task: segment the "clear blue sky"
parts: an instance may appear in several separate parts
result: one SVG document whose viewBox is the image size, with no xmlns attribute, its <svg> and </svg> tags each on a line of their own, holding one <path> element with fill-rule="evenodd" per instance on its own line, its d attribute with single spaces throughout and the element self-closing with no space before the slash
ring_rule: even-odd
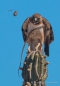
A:
<svg viewBox="0 0 60 86">
<path fill-rule="evenodd" d="M 0 86 L 22 86 L 22 82 L 23 80 L 21 74 L 19 79 L 18 74 L 18 70 L 20 59 L 21 52 L 24 42 L 22 36 L 21 28 L 23 23 L 25 19 L 35 13 L 39 13 L 47 19 L 51 24 L 53 28 L 55 40 L 54 41 L 50 46 L 50 56 L 46 59 L 51 63 L 48 66 L 48 75 L 49 75 L 46 81 L 46 86 L 60 86 L 60 0 L 0 0 Z M 27 47 L 26 45 L 24 52 L 22 63 L 23 66 L 23 62 L 25 58 L 27 49 Z M 15 17 L 14 18 L 13 13 L 16 9 L 18 11 L 18 15 Z M 51 82 L 56 82 L 58 83 L 53 83 Z M 8 10 L 12 10 L 13 11 L 8 11 Z"/>
</svg>

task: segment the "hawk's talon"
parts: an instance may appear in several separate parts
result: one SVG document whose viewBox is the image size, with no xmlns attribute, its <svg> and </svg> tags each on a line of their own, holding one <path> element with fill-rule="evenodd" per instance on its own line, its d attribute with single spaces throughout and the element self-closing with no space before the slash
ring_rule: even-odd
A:
<svg viewBox="0 0 60 86">
<path fill-rule="evenodd" d="M 39 44 L 35 47 L 35 51 L 38 51 L 38 49 L 40 45 L 40 43 L 37 43 Z"/>
<path fill-rule="evenodd" d="M 30 53 L 31 52 L 30 47 L 30 45 L 28 48 L 28 52 L 26 53 Z"/>
</svg>

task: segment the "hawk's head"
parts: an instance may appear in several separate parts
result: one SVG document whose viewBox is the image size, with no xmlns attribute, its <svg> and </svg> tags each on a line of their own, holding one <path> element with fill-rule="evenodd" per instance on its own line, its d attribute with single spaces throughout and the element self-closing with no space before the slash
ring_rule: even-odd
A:
<svg viewBox="0 0 60 86">
<path fill-rule="evenodd" d="M 31 22 L 35 25 L 36 25 L 40 24 L 41 19 L 41 15 L 37 13 L 35 13 L 31 18 Z"/>
</svg>

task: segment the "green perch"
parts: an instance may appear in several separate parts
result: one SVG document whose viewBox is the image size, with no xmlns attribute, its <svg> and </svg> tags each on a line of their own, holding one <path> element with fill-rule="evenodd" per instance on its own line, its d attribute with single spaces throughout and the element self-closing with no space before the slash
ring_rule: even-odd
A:
<svg viewBox="0 0 60 86">
<path fill-rule="evenodd" d="M 22 76 L 24 80 L 23 85 L 21 86 L 46 86 L 45 83 L 45 81 L 48 75 L 47 72 L 47 64 L 50 62 L 46 62 L 46 56 L 40 54 L 40 51 L 32 51 L 28 52 L 27 56 L 26 56 L 22 70 Z"/>
</svg>

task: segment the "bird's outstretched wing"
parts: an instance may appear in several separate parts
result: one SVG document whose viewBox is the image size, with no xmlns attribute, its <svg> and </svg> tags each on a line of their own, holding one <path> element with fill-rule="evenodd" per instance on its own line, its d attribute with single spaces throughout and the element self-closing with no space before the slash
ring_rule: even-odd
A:
<svg viewBox="0 0 60 86">
<path fill-rule="evenodd" d="M 46 55 L 49 56 L 49 45 L 53 40 L 54 42 L 54 36 L 51 24 L 47 21 L 49 20 L 46 20 L 43 16 L 43 22 L 45 26 L 44 33 L 44 37 L 45 41 L 44 39 L 45 49 L 44 50 Z"/>
</svg>

